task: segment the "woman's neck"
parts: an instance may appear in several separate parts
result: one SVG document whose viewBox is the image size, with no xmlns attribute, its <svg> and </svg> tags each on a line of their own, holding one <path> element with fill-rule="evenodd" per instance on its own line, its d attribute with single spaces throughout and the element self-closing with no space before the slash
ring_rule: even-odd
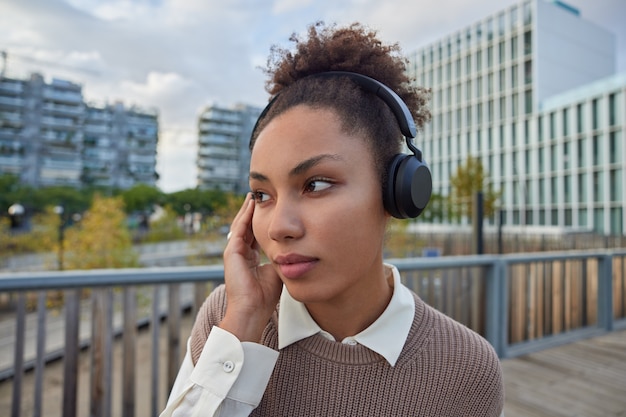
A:
<svg viewBox="0 0 626 417">
<path fill-rule="evenodd" d="M 347 337 L 356 335 L 374 323 L 387 307 L 393 294 L 393 277 L 391 271 L 387 268 L 382 268 L 382 276 L 384 277 L 366 285 L 362 285 L 360 289 L 356 288 L 343 298 L 322 303 L 306 303 L 310 315 L 321 328 L 332 335 L 336 341 L 341 341 Z"/>
</svg>

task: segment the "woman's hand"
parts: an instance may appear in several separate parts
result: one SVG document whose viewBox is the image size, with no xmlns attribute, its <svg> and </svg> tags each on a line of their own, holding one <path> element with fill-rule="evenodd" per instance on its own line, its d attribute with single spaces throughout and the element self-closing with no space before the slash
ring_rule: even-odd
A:
<svg viewBox="0 0 626 417">
<path fill-rule="evenodd" d="M 282 282 L 272 266 L 268 264 L 260 265 L 261 257 L 259 247 L 252 230 L 252 219 L 255 203 L 249 193 L 242 206 L 232 222 L 227 245 L 224 251 L 224 264 L 227 299 L 226 314 L 219 327 L 232 333 L 242 341 L 259 342 L 263 331 L 275 309 L 278 302 L 282 288 Z"/>
</svg>

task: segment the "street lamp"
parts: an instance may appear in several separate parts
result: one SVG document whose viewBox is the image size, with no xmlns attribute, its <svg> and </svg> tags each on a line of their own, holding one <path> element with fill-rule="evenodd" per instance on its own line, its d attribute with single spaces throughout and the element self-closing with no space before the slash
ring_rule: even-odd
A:
<svg viewBox="0 0 626 417">
<path fill-rule="evenodd" d="M 54 211 L 59 217 L 58 240 L 59 247 L 58 252 L 58 269 L 63 271 L 64 241 L 64 228 L 65 224 L 63 215 L 64 211 L 64 207 L 62 205 L 54 206 Z"/>
<path fill-rule="evenodd" d="M 15 203 L 8 208 L 8 212 L 10 220 L 10 226 L 11 230 L 17 230 L 21 225 L 22 216 L 24 215 L 25 211 L 24 207 L 20 203 Z"/>
</svg>

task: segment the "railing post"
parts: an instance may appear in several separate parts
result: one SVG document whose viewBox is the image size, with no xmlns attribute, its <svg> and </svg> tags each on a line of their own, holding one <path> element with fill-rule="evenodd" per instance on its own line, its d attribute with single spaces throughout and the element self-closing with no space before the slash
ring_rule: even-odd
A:
<svg viewBox="0 0 626 417">
<path fill-rule="evenodd" d="M 24 355 L 25 337 L 26 309 L 26 293 L 22 291 L 18 293 L 17 300 L 16 322 L 15 339 L 14 362 L 13 388 L 12 399 L 12 406 L 11 417 L 20 417 L 21 411 L 22 388 Z"/>
<path fill-rule="evenodd" d="M 124 315 L 123 334 L 123 356 L 122 360 L 123 364 L 122 399 L 122 417 L 133 417 L 135 414 L 135 408 L 136 392 L 135 388 L 136 374 L 136 342 L 137 336 L 136 287 L 134 286 L 124 287 L 123 296 L 123 311 Z"/>
<path fill-rule="evenodd" d="M 78 361 L 79 353 L 79 331 L 80 309 L 80 289 L 70 289 L 65 292 L 65 346 L 63 359 L 64 363 L 64 373 L 63 394 L 62 415 L 65 417 L 75 417 L 77 414 Z"/>
<path fill-rule="evenodd" d="M 598 296 L 597 300 L 598 322 L 598 327 L 607 331 L 613 331 L 613 284 L 612 280 L 613 260 L 613 256 L 608 254 L 598 256 Z"/>
<path fill-rule="evenodd" d="M 507 320 L 506 306 L 507 300 L 507 296 L 506 263 L 499 257 L 491 266 L 487 272 L 486 281 L 486 313 L 485 338 L 491 343 L 499 357 L 503 358 L 506 354 Z"/>
</svg>

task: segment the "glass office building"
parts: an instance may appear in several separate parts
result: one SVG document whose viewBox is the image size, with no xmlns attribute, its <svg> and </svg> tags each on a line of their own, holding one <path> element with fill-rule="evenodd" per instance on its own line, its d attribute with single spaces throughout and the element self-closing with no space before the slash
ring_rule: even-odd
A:
<svg viewBox="0 0 626 417">
<path fill-rule="evenodd" d="M 433 174 L 435 192 L 444 196 L 450 194 L 450 178 L 469 156 L 480 158 L 494 188 L 502 192 L 501 204 L 505 226 L 544 226 L 589 230 L 604 234 L 623 234 L 626 219 L 624 186 L 626 182 L 626 150 L 623 144 L 625 134 L 626 74 L 616 74 L 615 38 L 610 32 L 584 19 L 578 10 L 560 1 L 527 0 L 494 14 L 418 50 L 410 55 L 409 73 L 418 84 L 432 89 L 432 121 L 417 138 Z"/>
</svg>

